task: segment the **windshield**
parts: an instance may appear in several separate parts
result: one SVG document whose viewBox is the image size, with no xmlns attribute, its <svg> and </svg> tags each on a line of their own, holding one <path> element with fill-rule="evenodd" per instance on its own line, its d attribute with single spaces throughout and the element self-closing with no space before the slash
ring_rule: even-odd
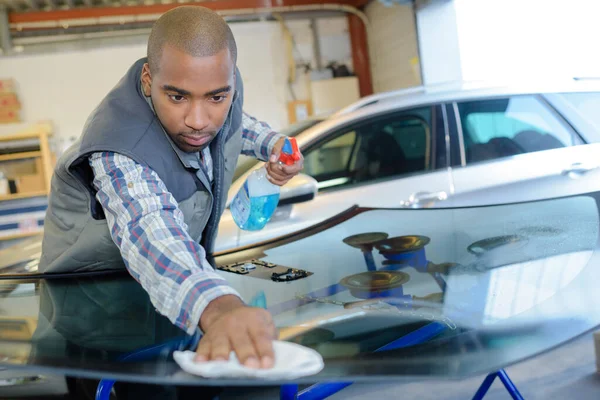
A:
<svg viewBox="0 0 600 400">
<path fill-rule="evenodd" d="M 303 120 L 291 125 L 286 128 L 281 130 L 279 133 L 289 137 L 294 137 L 302 132 L 323 121 L 325 119 L 319 118 L 310 118 L 312 119 Z M 238 160 L 237 167 L 234 173 L 233 181 L 237 180 L 237 179 L 256 164 L 257 160 L 253 157 L 241 155 Z"/>
<path fill-rule="evenodd" d="M 597 287 L 600 276 L 600 193 L 507 205 L 442 209 L 353 209 L 305 230 L 273 241 L 214 256 L 216 272 L 252 306 L 266 308 L 272 315 L 281 340 L 296 342 L 317 351 L 325 360 L 325 369 L 305 382 L 336 381 L 340 382 L 371 379 L 462 378 L 491 372 L 552 349 L 600 326 L 600 298 Z M 127 380 L 160 384 L 199 384 L 199 377 L 182 373 L 170 355 L 174 349 L 195 349 L 195 340 L 157 311 L 144 288 L 116 261 L 104 275 L 79 272 L 67 279 L 1 277 L 0 282 L 0 367 L 42 370 L 58 375 L 68 373 L 98 379 L 109 373 Z M 209 379 L 200 381 L 223 385 L 253 385 L 257 382 L 234 377 L 217 381 Z M 279 378 L 270 384 L 289 382 Z M 25 269 L 24 275 L 37 272 Z"/>
</svg>

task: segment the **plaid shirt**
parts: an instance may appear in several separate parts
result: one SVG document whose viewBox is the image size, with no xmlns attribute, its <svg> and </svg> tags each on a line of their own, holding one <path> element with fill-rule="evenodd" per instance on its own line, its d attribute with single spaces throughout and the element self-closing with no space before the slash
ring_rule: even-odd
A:
<svg viewBox="0 0 600 400">
<path fill-rule="evenodd" d="M 174 324 L 190 334 L 194 332 L 205 308 L 213 300 L 224 295 L 234 295 L 241 297 L 207 262 L 205 250 L 189 236 L 187 226 L 175 199 L 155 172 L 125 156 L 117 153 L 104 152 L 92 154 L 89 159 L 94 175 L 93 183 L 98 192 L 96 196 L 104 210 L 113 241 L 119 248 L 129 272 L 149 294 L 151 301 L 159 313 L 163 314 Z M 263 161 L 267 160 L 274 144 L 281 136 L 273 131 L 268 125 L 244 114 L 242 122 L 243 128 L 243 141 L 242 154 L 255 157 Z M 211 164 L 210 158 L 201 157 Z M 207 169 L 212 170 L 212 165 L 205 165 Z"/>
</svg>

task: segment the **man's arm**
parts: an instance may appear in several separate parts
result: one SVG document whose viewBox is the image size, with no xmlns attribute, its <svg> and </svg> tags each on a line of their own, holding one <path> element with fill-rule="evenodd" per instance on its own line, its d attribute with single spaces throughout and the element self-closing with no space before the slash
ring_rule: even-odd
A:
<svg viewBox="0 0 600 400">
<path fill-rule="evenodd" d="M 94 174 L 94 186 L 98 191 L 96 197 L 104 209 L 112 238 L 119 248 L 128 270 L 149 294 L 153 305 L 174 324 L 190 334 L 194 332 L 204 311 L 210 302 L 222 296 L 239 298 L 239 294 L 220 277 L 206 260 L 204 249 L 189 236 L 185 222 L 176 201 L 155 172 L 122 155 L 113 153 L 95 153 L 89 158 Z"/>
<path fill-rule="evenodd" d="M 242 154 L 247 156 L 251 156 L 263 161 L 268 161 L 269 157 L 272 153 L 274 147 L 277 142 L 285 136 L 274 131 L 267 123 L 259 121 L 253 117 L 244 112 L 242 120 L 242 135 L 243 139 Z"/>
<path fill-rule="evenodd" d="M 267 162 L 266 167 L 268 172 L 267 177 L 271 183 L 281 186 L 285 184 L 303 169 L 303 157 L 292 166 L 280 165 L 278 162 L 280 153 L 284 143 L 285 136 L 273 131 L 269 125 L 264 122 L 259 121 L 244 112 L 242 121 L 243 135 L 242 155 L 252 156 L 262 161 Z"/>
</svg>

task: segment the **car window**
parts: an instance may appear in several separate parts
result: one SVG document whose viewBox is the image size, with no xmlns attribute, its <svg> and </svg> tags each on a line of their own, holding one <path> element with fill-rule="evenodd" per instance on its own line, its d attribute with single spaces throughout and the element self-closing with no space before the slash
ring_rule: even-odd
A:
<svg viewBox="0 0 600 400">
<path fill-rule="evenodd" d="M 506 157 L 526 153 L 571 146 L 578 143 L 574 134 L 543 104 L 534 96 L 527 95 L 501 99 L 464 102 L 458 105 L 464 140 L 466 162 L 470 163 Z"/>
<path fill-rule="evenodd" d="M 580 114 L 593 124 L 596 129 L 600 132 L 600 112 L 597 111 L 600 110 L 600 93 L 596 92 L 582 93 L 563 93 L 562 96 L 578 110 Z"/>
<path fill-rule="evenodd" d="M 304 170 L 303 172 L 313 177 L 320 183 L 329 182 L 329 187 L 335 181 L 339 181 L 335 184 L 344 184 L 348 182 L 348 167 L 350 159 L 356 140 L 356 131 L 349 131 L 328 141 L 304 155 Z M 321 187 L 328 186 L 327 184 L 322 184 Z"/>
<path fill-rule="evenodd" d="M 305 153 L 305 173 L 315 178 L 319 183 L 319 189 L 323 190 L 373 181 L 381 179 L 426 171 L 430 168 L 431 146 L 431 107 L 416 109 L 380 116 L 330 134 L 329 138 L 308 149 Z"/>
</svg>

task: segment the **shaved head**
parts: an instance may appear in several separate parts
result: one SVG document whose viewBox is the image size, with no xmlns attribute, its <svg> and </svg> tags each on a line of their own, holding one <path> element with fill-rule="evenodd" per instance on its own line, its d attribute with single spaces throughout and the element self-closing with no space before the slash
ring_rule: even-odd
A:
<svg viewBox="0 0 600 400">
<path fill-rule="evenodd" d="M 151 73 L 157 73 L 159 68 L 161 56 L 165 47 L 169 46 L 195 57 L 206 57 L 215 55 L 227 47 L 235 65 L 237 54 L 237 49 L 234 37 L 230 28 L 223 18 L 213 11 L 207 8 L 198 6 L 182 6 L 173 9 L 162 15 L 154 24 L 148 42 L 147 56 Z"/>
</svg>

